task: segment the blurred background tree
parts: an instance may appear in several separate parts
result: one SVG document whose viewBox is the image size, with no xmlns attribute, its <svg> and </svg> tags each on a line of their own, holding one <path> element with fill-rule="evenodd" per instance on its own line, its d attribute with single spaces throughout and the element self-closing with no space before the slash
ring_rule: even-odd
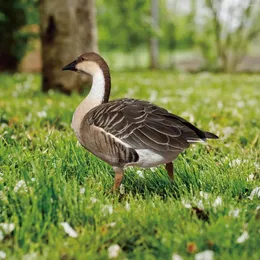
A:
<svg viewBox="0 0 260 260">
<path fill-rule="evenodd" d="M 150 39 L 150 67 L 151 69 L 155 69 L 159 67 L 158 59 L 159 53 L 159 43 L 157 35 L 156 35 L 159 28 L 159 5 L 158 0 L 151 0 L 151 29 L 153 32 L 153 34 Z"/>
<path fill-rule="evenodd" d="M 26 54 L 20 69 L 24 69 L 23 63 L 29 64 L 28 72 L 38 63 L 43 69 L 44 74 L 43 81 L 43 89 L 58 88 L 67 90 L 82 83 L 60 72 L 60 68 L 75 57 L 83 52 L 90 50 L 97 50 L 97 45 L 102 54 L 112 64 L 113 69 L 159 68 L 173 68 L 177 70 L 194 71 L 202 70 L 231 72 L 245 70 L 260 70 L 260 54 L 258 46 L 260 39 L 260 0 L 131 0 L 127 1 L 113 0 L 109 1 L 101 0 L 77 0 L 69 2 L 64 2 L 60 0 L 12 0 L 0 3 L 0 29 L 3 40 L 0 44 L 0 70 L 17 70 L 17 66 Z M 42 55 L 28 58 L 31 53 L 31 46 L 36 47 L 35 52 L 40 53 L 39 45 L 31 40 L 36 34 L 39 43 L 40 35 L 39 25 L 41 29 Z M 41 14 L 41 18 L 39 21 L 39 9 Z"/>
<path fill-rule="evenodd" d="M 28 47 L 29 40 L 37 36 L 32 30 L 28 30 L 28 26 L 38 23 L 38 13 L 36 10 L 36 4 L 37 0 L 10 0 L 6 1 L 0 1 L 0 33 L 1 37 L 0 46 L 0 71 L 13 71 L 17 70 L 19 63 L 24 56 L 26 51 Z"/>
<path fill-rule="evenodd" d="M 97 35 L 96 28 L 95 5 L 95 0 L 77 0 L 71 1 L 55 0 L 41 0 L 39 5 L 41 34 L 43 68 L 42 71 L 42 85 L 43 91 L 47 91 L 50 89 L 57 89 L 66 93 L 70 93 L 73 89 L 79 91 L 83 83 L 88 81 L 88 77 L 79 77 L 75 74 L 71 74 L 62 72 L 61 68 L 75 59 L 77 55 L 81 54 L 88 51 L 97 51 Z"/>
<path fill-rule="evenodd" d="M 245 55 L 250 44 L 259 35 L 260 29 L 259 0 L 230 1 L 224 0 L 205 0 L 205 12 L 208 12 L 208 16 L 205 18 L 203 34 L 202 41 L 200 41 L 200 46 L 203 54 L 211 68 L 215 65 L 219 70 L 227 72 L 235 71 L 239 63 Z M 203 42 L 206 43 L 204 46 Z"/>
</svg>

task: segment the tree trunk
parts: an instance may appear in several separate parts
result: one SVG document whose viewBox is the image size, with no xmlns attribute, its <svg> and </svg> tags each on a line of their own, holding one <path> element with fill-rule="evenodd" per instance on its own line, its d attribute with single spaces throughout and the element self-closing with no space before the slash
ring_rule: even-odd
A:
<svg viewBox="0 0 260 260">
<path fill-rule="evenodd" d="M 150 56 L 151 62 L 150 67 L 151 69 L 155 69 L 158 68 L 158 63 L 159 45 L 157 36 L 152 36 L 151 40 L 150 41 Z M 151 12 L 152 26 L 152 30 L 156 32 L 158 28 L 158 11 L 159 13 L 158 6 L 158 0 L 151 0 Z"/>
<path fill-rule="evenodd" d="M 72 61 L 78 56 L 87 51 L 97 51 L 97 39 L 95 9 L 95 0 L 75 0 L 71 1 L 55 0 L 40 0 L 41 32 L 43 68 L 42 72 L 43 76 L 42 81 L 42 87 L 43 91 L 47 91 L 50 89 L 57 89 L 66 93 L 70 93 L 74 90 L 80 91 L 83 83 L 89 81 L 89 79 L 80 77 L 75 73 L 67 73 L 61 71 L 62 67 Z"/>
</svg>

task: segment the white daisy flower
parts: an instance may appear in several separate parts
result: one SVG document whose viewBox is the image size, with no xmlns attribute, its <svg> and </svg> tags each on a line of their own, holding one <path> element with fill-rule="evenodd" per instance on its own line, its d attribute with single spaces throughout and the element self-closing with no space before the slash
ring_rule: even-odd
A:
<svg viewBox="0 0 260 260">
<path fill-rule="evenodd" d="M 86 188 L 82 187 L 80 189 L 80 194 L 84 194 L 85 193 L 85 189 Z"/>
<path fill-rule="evenodd" d="M 234 209 L 229 211 L 229 216 L 231 216 L 235 218 L 238 218 L 239 217 L 240 209 Z"/>
<path fill-rule="evenodd" d="M 211 250 L 205 250 L 205 251 L 198 253 L 195 255 L 195 260 L 213 260 L 214 258 L 214 252 Z"/>
<path fill-rule="evenodd" d="M 179 255 L 175 253 L 173 253 L 172 258 L 172 260 L 182 260 L 183 258 Z"/>
<path fill-rule="evenodd" d="M 120 194 L 123 194 L 121 195 L 125 194 L 125 188 L 124 184 L 121 184 L 119 190 Z"/>
<path fill-rule="evenodd" d="M 113 209 L 112 205 L 106 205 L 101 209 L 103 210 L 101 210 L 104 216 L 109 215 L 111 215 L 113 213 Z"/>
<path fill-rule="evenodd" d="M 65 233 L 66 233 L 71 237 L 75 238 L 78 237 L 78 233 L 66 222 L 61 222 L 60 224 L 64 229 Z"/>
<path fill-rule="evenodd" d="M 240 244 L 243 243 L 248 239 L 249 239 L 249 235 L 247 231 L 245 231 L 238 237 L 236 242 Z"/>
<path fill-rule="evenodd" d="M 28 189 L 24 180 L 20 180 L 20 182 L 19 180 L 14 188 L 14 192 L 16 192 L 16 193 L 20 191 L 23 191 L 28 192 Z"/>
<path fill-rule="evenodd" d="M 127 201 L 125 207 L 126 211 L 130 211 L 130 205 Z"/>
<path fill-rule="evenodd" d="M 260 196 L 260 187 L 255 187 L 257 188 L 253 189 L 249 197 L 250 201 L 251 199 L 252 201 L 255 196 L 259 198 Z"/>
<path fill-rule="evenodd" d="M 5 252 L 1 250 L 0 253 L 0 259 L 5 259 L 6 257 L 6 253 Z"/>
<path fill-rule="evenodd" d="M 213 207 L 216 208 L 222 205 L 222 198 L 219 196 L 218 196 L 213 203 Z"/>
<path fill-rule="evenodd" d="M 137 172 L 135 173 L 137 173 L 139 177 L 144 178 L 144 174 L 143 171 L 139 170 L 137 170 Z"/>
<path fill-rule="evenodd" d="M 116 258 L 118 257 L 121 250 L 120 246 L 117 244 L 113 244 L 115 245 L 111 245 L 108 249 L 108 258 L 111 259 Z"/>
</svg>

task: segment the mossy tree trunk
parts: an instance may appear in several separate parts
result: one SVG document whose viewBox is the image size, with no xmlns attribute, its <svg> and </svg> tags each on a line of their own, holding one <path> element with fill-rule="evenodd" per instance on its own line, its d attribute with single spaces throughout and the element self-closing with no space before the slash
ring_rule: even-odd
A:
<svg viewBox="0 0 260 260">
<path fill-rule="evenodd" d="M 62 72 L 62 67 L 72 61 L 81 54 L 88 51 L 97 51 L 97 35 L 95 9 L 95 0 L 75 0 L 71 1 L 55 0 L 41 0 L 40 3 L 41 31 L 42 53 L 43 66 L 42 73 L 42 87 L 43 91 L 47 91 L 50 89 L 57 89 L 66 93 L 70 93 L 75 90 L 79 91 L 84 83 L 90 80 L 87 78 L 83 78 L 75 73 Z"/>
<path fill-rule="evenodd" d="M 157 35 L 153 35 L 150 40 L 150 67 L 151 69 L 155 69 L 159 67 L 159 44 Z M 153 32 L 157 34 L 158 29 L 159 25 L 159 4 L 158 0 L 151 0 L 151 19 L 152 23 L 151 24 Z"/>
</svg>

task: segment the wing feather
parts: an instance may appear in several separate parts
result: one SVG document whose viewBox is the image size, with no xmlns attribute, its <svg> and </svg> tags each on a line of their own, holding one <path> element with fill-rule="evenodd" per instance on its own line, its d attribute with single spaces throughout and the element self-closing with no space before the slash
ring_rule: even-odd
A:
<svg viewBox="0 0 260 260">
<path fill-rule="evenodd" d="M 179 137 L 181 134 L 181 130 L 178 128 L 174 126 L 173 126 L 170 128 L 165 126 L 165 125 L 155 122 L 150 121 L 146 123 L 146 126 L 153 130 L 161 133 L 168 136 L 175 137 Z"/>
<path fill-rule="evenodd" d="M 206 137 L 205 136 L 204 132 L 200 130 L 185 120 L 170 113 L 166 110 L 150 103 L 146 101 L 131 99 L 121 99 L 108 102 L 94 108 L 86 114 L 83 123 L 93 124 L 98 127 L 102 128 L 104 131 L 113 135 L 132 147 L 138 149 L 149 149 L 157 151 L 171 151 L 182 150 L 190 146 L 188 140 L 200 140 Z"/>
</svg>

